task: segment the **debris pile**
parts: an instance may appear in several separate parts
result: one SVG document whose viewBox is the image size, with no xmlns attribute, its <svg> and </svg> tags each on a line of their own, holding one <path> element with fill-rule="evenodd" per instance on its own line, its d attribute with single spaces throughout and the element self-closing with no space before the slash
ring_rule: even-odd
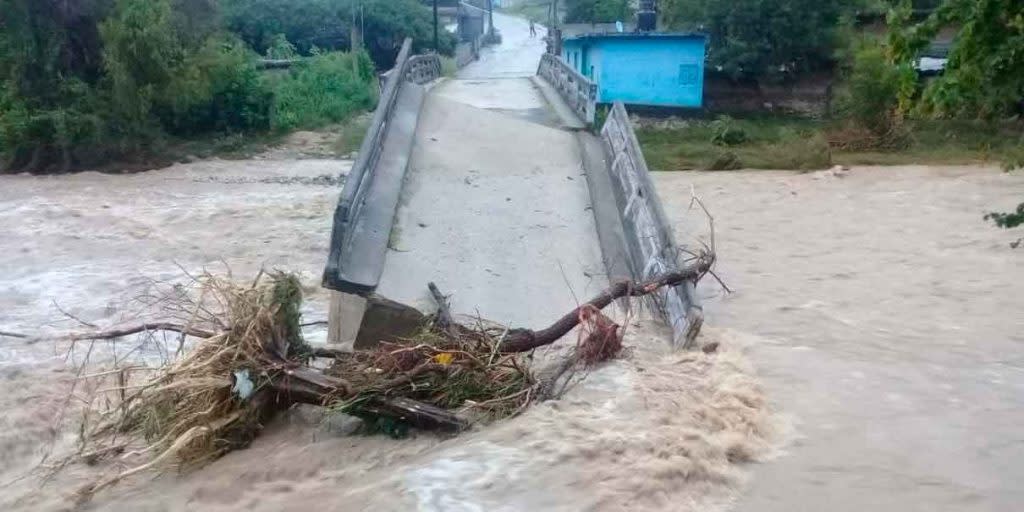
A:
<svg viewBox="0 0 1024 512">
<path fill-rule="evenodd" d="M 274 415 L 297 403 L 312 404 L 355 416 L 392 435 L 402 435 L 409 427 L 457 432 L 477 422 L 507 418 L 524 410 L 530 403 L 557 395 L 555 381 L 583 368 L 614 358 L 622 351 L 622 328 L 600 311 L 619 298 L 647 295 L 661 287 L 701 278 L 714 262 L 711 256 L 679 271 L 645 283 L 618 283 L 543 330 L 515 329 L 478 322 L 474 328 L 454 322 L 445 298 L 431 282 L 430 287 L 439 309 L 414 337 L 400 342 L 381 342 L 375 349 L 351 352 L 308 345 L 302 338 L 300 318 L 301 290 L 296 277 L 282 273 L 262 275 L 244 285 L 207 274 L 197 277 L 191 294 L 176 288 L 175 310 L 188 312 L 188 322 L 147 324 L 150 328 L 181 333 L 182 344 L 174 358 L 162 366 L 119 366 L 80 374 L 89 395 L 82 422 L 80 448 L 75 458 L 92 464 L 117 456 L 122 461 L 143 461 L 79 490 L 83 499 L 136 473 L 176 465 L 187 469 L 249 444 Z M 579 326 L 579 340 L 549 377 L 537 378 L 531 370 L 526 353 L 557 340 Z M 71 341 L 112 339 L 126 332 L 151 332 L 141 327 L 67 336 Z"/>
</svg>

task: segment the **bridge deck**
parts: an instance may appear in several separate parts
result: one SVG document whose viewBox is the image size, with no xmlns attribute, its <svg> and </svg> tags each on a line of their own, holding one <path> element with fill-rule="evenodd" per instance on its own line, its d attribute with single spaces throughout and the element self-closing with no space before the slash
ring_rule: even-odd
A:
<svg viewBox="0 0 1024 512">
<path fill-rule="evenodd" d="M 428 310 L 432 308 L 425 283 L 435 280 L 444 292 L 453 294 L 454 312 L 475 315 L 518 326 L 542 326 L 576 305 L 576 297 L 582 298 L 607 286 L 578 145 L 572 133 L 547 126 L 558 122 L 529 78 L 445 82 L 430 92 L 423 107 L 383 275 L 378 294 Z"/>
</svg>

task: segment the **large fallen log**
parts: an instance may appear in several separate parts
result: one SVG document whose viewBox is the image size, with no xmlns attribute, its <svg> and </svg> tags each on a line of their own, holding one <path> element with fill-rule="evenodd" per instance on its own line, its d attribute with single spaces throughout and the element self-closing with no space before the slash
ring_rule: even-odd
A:
<svg viewBox="0 0 1024 512">
<path fill-rule="evenodd" d="M 663 287 L 675 286 L 688 281 L 696 281 L 709 272 L 714 262 L 714 256 L 705 255 L 696 259 L 694 263 L 678 271 L 667 273 L 645 282 L 639 283 L 628 281 L 618 281 L 595 297 L 571 311 L 546 328 L 536 331 L 529 329 L 511 329 L 500 346 L 501 351 L 507 353 L 527 352 L 536 348 L 553 343 L 567 334 L 579 324 L 582 310 L 589 308 L 602 310 L 617 299 L 624 297 L 637 297 L 651 294 Z"/>
<path fill-rule="evenodd" d="M 388 417 L 420 429 L 450 432 L 459 432 L 468 427 L 469 423 L 452 412 L 435 406 L 407 398 L 399 397 L 373 396 L 348 408 L 345 412 L 358 417 Z M 318 406 L 329 406 L 333 401 L 352 397 L 352 392 L 348 389 L 349 385 L 342 379 L 327 375 L 308 367 L 299 367 L 275 375 L 270 378 L 269 384 L 278 406 L 286 406 L 296 403 L 301 403 Z"/>
</svg>

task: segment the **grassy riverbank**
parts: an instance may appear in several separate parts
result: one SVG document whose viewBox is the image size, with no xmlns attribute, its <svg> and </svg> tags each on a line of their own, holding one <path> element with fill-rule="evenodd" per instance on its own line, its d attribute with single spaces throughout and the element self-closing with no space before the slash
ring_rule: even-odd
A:
<svg viewBox="0 0 1024 512">
<path fill-rule="evenodd" d="M 724 170 L 744 168 L 753 169 L 785 169 L 804 170 L 825 168 L 835 164 L 848 165 L 967 164 L 1004 162 L 1024 152 L 1024 126 L 1020 122 L 990 123 L 978 121 L 907 121 L 900 144 L 887 148 L 878 148 L 860 144 L 849 144 L 843 139 L 845 135 L 836 125 L 825 121 L 785 117 L 756 117 L 758 118 L 706 120 L 697 119 L 639 120 L 637 135 L 651 169 L 666 171 L 696 169 Z"/>
</svg>

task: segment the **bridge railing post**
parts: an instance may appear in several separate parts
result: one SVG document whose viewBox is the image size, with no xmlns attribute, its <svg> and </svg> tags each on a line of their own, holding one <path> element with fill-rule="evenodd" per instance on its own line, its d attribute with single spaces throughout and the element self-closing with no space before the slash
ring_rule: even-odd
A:
<svg viewBox="0 0 1024 512">
<path fill-rule="evenodd" d="M 635 279 L 644 280 L 679 268 L 679 253 L 674 236 L 649 173 L 647 165 L 626 110 L 622 102 L 615 102 L 601 131 L 601 136 L 608 159 L 613 191 L 621 217 L 628 258 Z M 691 346 L 703 323 L 703 312 L 692 281 L 673 288 L 661 290 L 653 296 L 659 309 L 664 313 L 673 331 L 673 344 L 686 349 Z"/>
<path fill-rule="evenodd" d="M 596 103 L 598 95 L 597 85 L 590 79 L 580 73 L 559 57 L 551 54 L 543 54 L 538 69 L 538 75 L 549 82 L 583 122 L 590 126 L 594 125 L 596 114 Z"/>
</svg>

